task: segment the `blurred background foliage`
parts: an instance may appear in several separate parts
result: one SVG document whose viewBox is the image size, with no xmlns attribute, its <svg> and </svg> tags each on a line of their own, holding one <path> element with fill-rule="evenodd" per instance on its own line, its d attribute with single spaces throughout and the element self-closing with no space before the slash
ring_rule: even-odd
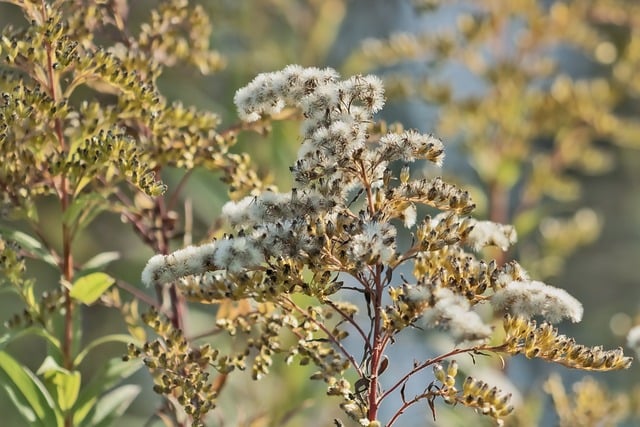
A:
<svg viewBox="0 0 640 427">
<path fill-rule="evenodd" d="M 520 240 L 513 252 L 489 256 L 519 259 L 532 274 L 574 294 L 585 305 L 585 317 L 581 325 L 562 325 L 562 329 L 587 345 L 621 346 L 628 328 L 639 322 L 640 194 L 640 6 L 635 0 L 580 0 L 561 2 L 546 0 L 421 1 L 399 0 L 199 0 L 212 20 L 211 46 L 224 56 L 226 68 L 207 77 L 186 64 L 178 64 L 161 75 L 158 86 L 166 98 L 222 115 L 224 130 L 238 122 L 232 103 L 234 93 L 260 72 L 277 70 L 292 62 L 306 66 L 332 66 L 344 75 L 374 72 L 384 76 L 391 108 L 384 119 L 432 132 L 446 140 L 445 175 L 472 190 L 479 207 L 475 215 L 516 225 Z M 248 380 L 234 380 L 220 401 L 220 425 L 328 425 L 334 411 L 331 400 L 317 399 L 323 388 L 307 380 L 309 370 L 279 367 L 257 387 Z M 296 120 L 275 121 L 267 134 L 243 133 L 233 151 L 250 153 L 261 174 L 284 190 L 290 186 L 287 172 L 300 142 Z M 135 284 L 150 253 L 117 217 L 102 214 L 91 230 L 76 242 L 75 251 L 88 257 L 107 250 L 120 251 L 121 259 L 113 265 L 111 273 Z M 541 391 L 552 367 L 538 363 L 519 364 L 517 358 L 509 361 L 507 372 L 528 402 L 511 418 L 510 425 L 548 425 L 559 420 L 541 409 L 552 400 Z M 192 212 L 194 242 L 206 237 L 228 192 L 217 175 L 198 169 L 188 181 L 181 213 Z M 147 388 L 119 425 L 143 425 L 158 402 L 145 371 L 132 378 Z M 126 329 L 118 313 L 93 307 L 84 317 L 89 337 Z M 636 365 L 628 372 L 610 373 L 596 379 L 628 397 L 640 377 Z M 193 306 L 188 321 L 189 336 L 211 329 L 213 308 Z M 129 2 L 128 26 L 136 28 L 158 1 Z M 463 410 L 450 413 L 440 410 L 437 425 L 461 425 L 469 420 Z M 27 365 L 41 344 L 30 340 L 11 346 Z M 0 26 L 24 20 L 15 7 L 0 3 Z M 22 425 L 11 407 L 1 407 L 6 425 Z M 184 172 L 170 169 L 164 178 L 169 187 L 176 186 Z M 562 369 L 566 390 L 584 375 Z M 422 352 L 425 337 L 417 333 L 410 352 Z M 14 301 L 1 300 L 0 309 L 9 318 Z M 39 208 L 55 223 L 58 214 L 45 204 Z M 32 269 L 40 283 L 47 282 L 47 270 Z M 546 387 L 555 398 L 561 394 L 557 381 Z M 634 412 L 631 399 L 616 410 Z M 115 346 L 107 351 L 109 358 L 122 350 Z M 529 386 L 540 391 L 534 396 L 526 394 Z M 428 417 L 427 407 L 413 416 Z M 595 403 L 603 396 L 591 393 Z M 438 342 L 427 342 L 437 350 Z"/>
</svg>

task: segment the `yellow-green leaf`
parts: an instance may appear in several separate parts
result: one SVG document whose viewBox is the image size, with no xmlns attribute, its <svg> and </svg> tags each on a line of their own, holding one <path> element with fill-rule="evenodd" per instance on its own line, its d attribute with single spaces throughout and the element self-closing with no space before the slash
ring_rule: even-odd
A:
<svg viewBox="0 0 640 427">
<path fill-rule="evenodd" d="M 33 255 L 51 265 L 57 267 L 58 265 L 51 253 L 39 240 L 27 234 L 20 231 L 5 227 L 0 227 L 0 236 L 2 236 L 9 240 L 13 240 Z"/>
<path fill-rule="evenodd" d="M 81 374 L 77 371 L 71 371 L 60 366 L 57 363 L 52 357 L 48 356 L 38 370 L 38 374 L 42 376 L 44 380 L 48 385 L 59 408 L 63 413 L 71 409 L 77 400 L 80 391 L 81 383 Z"/>
<path fill-rule="evenodd" d="M 96 272 L 79 278 L 74 283 L 70 292 L 71 297 L 82 302 L 83 303 L 89 305 L 95 302 L 109 287 L 115 283 L 115 279 L 103 272 Z"/>
<path fill-rule="evenodd" d="M 62 411 L 67 411 L 72 408 L 76 401 L 80 390 L 81 380 L 81 375 L 79 371 L 68 372 L 58 371 L 54 378 L 53 382 L 56 386 L 58 394 L 58 402 L 59 406 Z"/>
<path fill-rule="evenodd" d="M 12 402 L 22 415 L 31 425 L 42 426 L 62 426 L 62 416 L 55 410 L 53 400 L 44 386 L 34 374 L 25 367 L 20 364 L 6 352 L 0 350 L 0 385 L 4 388 Z"/>
</svg>

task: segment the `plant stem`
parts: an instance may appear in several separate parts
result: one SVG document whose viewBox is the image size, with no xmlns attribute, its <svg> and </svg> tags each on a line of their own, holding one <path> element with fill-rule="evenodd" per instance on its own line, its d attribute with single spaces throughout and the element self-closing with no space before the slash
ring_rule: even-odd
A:
<svg viewBox="0 0 640 427">
<path fill-rule="evenodd" d="M 386 425 L 386 427 L 391 427 L 395 422 L 404 412 L 407 408 L 425 398 L 428 398 L 434 394 L 427 392 L 416 396 L 412 399 L 408 401 L 403 402 L 403 404 L 393 416 Z"/>
<path fill-rule="evenodd" d="M 175 285 L 171 284 L 169 290 L 171 317 L 171 321 L 174 327 L 181 330 L 184 330 L 184 321 L 185 303 L 184 299 L 177 290 Z M 160 227 L 159 231 L 160 235 L 158 241 L 158 248 L 160 252 L 165 255 L 169 253 L 169 240 L 170 238 L 165 227 Z M 162 225 L 163 223 L 168 211 L 164 198 L 161 197 L 157 199 L 157 209 Z"/>
<path fill-rule="evenodd" d="M 369 370 L 370 377 L 368 393 L 368 419 L 372 421 L 376 420 L 379 405 L 378 394 L 378 373 L 384 347 L 382 329 L 382 302 L 383 286 L 381 274 L 383 266 L 377 265 L 374 278 L 375 289 L 374 296 L 374 312 L 373 339 Z"/>
<path fill-rule="evenodd" d="M 122 289 L 132 295 L 132 296 L 154 308 L 159 312 L 164 314 L 162 305 L 156 301 L 150 296 L 141 291 L 127 283 L 118 279 L 115 284 L 118 288 Z"/>
<path fill-rule="evenodd" d="M 504 345 L 492 346 L 483 345 L 469 348 L 458 348 L 434 358 L 426 360 L 426 361 L 416 366 L 381 395 L 380 402 L 390 395 L 395 390 L 407 381 L 411 377 L 425 368 L 448 358 L 459 354 L 484 351 L 489 351 L 498 352 L 503 351 Z"/>
<path fill-rule="evenodd" d="M 70 290 L 65 286 L 64 293 L 64 306 L 65 310 L 63 338 L 62 343 L 62 363 L 64 368 L 71 371 L 75 368 L 73 362 L 73 332 L 74 302 L 70 295 Z M 64 280 L 69 283 L 73 283 L 74 269 L 74 263 L 72 253 L 73 232 L 66 223 L 62 220 L 62 240 L 63 250 L 61 264 L 61 270 Z M 47 61 L 47 68 L 48 88 L 52 101 L 57 104 L 59 95 L 56 89 L 58 83 L 54 68 L 54 54 L 51 42 L 47 40 L 45 46 Z M 58 192 L 63 217 L 71 202 L 68 190 L 68 181 L 66 175 L 62 174 L 59 183 Z M 54 126 L 55 133 L 58 140 L 61 153 L 64 154 L 67 148 L 64 136 L 62 123 L 60 119 L 54 119 Z M 41 13 L 43 25 L 48 21 L 46 4 L 45 0 L 41 0 Z M 73 413 L 70 411 L 65 414 L 64 421 L 64 426 L 69 427 L 73 426 Z"/>
<path fill-rule="evenodd" d="M 362 338 L 364 342 L 365 347 L 365 351 L 371 351 L 370 344 L 365 333 L 359 324 L 354 320 L 352 316 L 351 316 L 346 313 L 332 301 L 327 299 L 324 301 L 324 303 L 328 305 L 341 315 L 344 320 L 352 325 Z"/>
<path fill-rule="evenodd" d="M 357 362 L 354 358 L 349 352 L 335 336 L 329 330 L 325 325 L 315 319 L 308 317 L 308 320 L 312 321 L 314 324 L 326 334 L 328 339 L 334 344 L 351 363 L 354 368 L 358 374 L 360 378 L 364 377 L 364 373 Z M 306 315 L 305 311 L 301 308 L 287 296 L 283 296 L 282 300 L 287 303 L 287 307 L 288 306 L 304 316 Z"/>
</svg>

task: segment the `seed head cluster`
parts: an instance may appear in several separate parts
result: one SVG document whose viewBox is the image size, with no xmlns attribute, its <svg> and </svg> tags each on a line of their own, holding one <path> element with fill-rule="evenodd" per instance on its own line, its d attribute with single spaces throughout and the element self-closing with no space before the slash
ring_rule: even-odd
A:
<svg viewBox="0 0 640 427">
<path fill-rule="evenodd" d="M 374 123 L 374 114 L 385 105 L 381 80 L 372 76 L 356 76 L 341 80 L 335 70 L 289 66 L 280 71 L 260 75 L 236 93 L 235 100 L 240 117 L 249 122 L 264 120 L 290 106 L 300 110 L 303 117 L 299 155 L 290 168 L 294 186 L 290 192 L 264 191 L 230 201 L 222 208 L 222 216 L 232 232 L 211 242 L 152 257 L 141 275 L 145 285 L 175 284 L 189 299 L 209 303 L 225 299 L 253 301 L 252 315 L 219 320 L 218 326 L 232 335 L 259 325 L 261 330 L 288 330 L 296 339 L 286 344 L 281 335 L 268 333 L 245 355 L 253 354 L 253 378 L 268 374 L 272 354 L 283 353 L 287 362 L 297 358 L 301 364 L 313 363 L 318 369 L 311 378 L 326 381 L 329 395 L 342 396 L 342 410 L 365 426 L 380 422 L 371 418 L 371 396 L 379 393 L 377 378 L 387 368 L 367 366 L 376 350 L 370 341 L 374 335 L 382 347 L 394 342 L 394 336 L 410 326 L 444 329 L 456 343 L 502 352 L 537 357 L 589 371 L 628 368 L 630 361 L 619 350 L 607 351 L 577 345 L 546 323 L 538 327 L 532 317 L 542 316 L 552 323 L 566 318 L 578 322 L 582 316 L 582 306 L 565 291 L 531 280 L 515 261 L 503 265 L 481 259 L 477 252 L 489 245 L 505 250 L 517 240 L 513 227 L 470 218 L 474 205 L 469 193 L 439 178 L 414 177 L 409 164 L 424 160 L 439 166 L 445 156 L 442 141 L 413 130 L 394 129 L 387 132 Z M 470 376 L 459 392 L 455 385 L 457 366 L 452 362 L 446 370 L 433 362 L 436 379 L 443 385 L 415 398 L 433 401 L 435 397 L 472 407 L 500 422 L 510 413 L 509 396 Z M 503 345 L 487 346 L 494 328 L 475 308 L 482 304 L 490 305 L 496 314 L 508 313 L 505 322 L 506 337 Z M 356 323 L 355 309 L 333 300 L 338 292 L 360 295 L 372 324 L 370 333 Z M 350 336 L 347 326 L 352 326 L 363 341 L 363 356 L 353 357 L 340 342 Z M 294 303 L 293 293 L 314 297 L 320 305 L 303 309 Z M 406 263 L 414 274 L 410 280 L 394 272 Z M 356 370 L 359 379 L 351 383 L 342 375 L 349 368 Z M 410 234 L 409 246 L 397 242 L 402 232 Z M 423 208 L 432 214 L 419 218 Z M 378 354 L 375 359 L 380 365 L 383 358 Z"/>
</svg>

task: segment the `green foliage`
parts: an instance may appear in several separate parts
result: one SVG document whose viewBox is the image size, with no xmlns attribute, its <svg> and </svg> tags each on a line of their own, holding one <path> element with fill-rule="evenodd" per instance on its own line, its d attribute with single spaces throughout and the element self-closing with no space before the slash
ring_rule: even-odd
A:
<svg viewBox="0 0 640 427">
<path fill-rule="evenodd" d="M 103 271 L 120 254 L 112 252 L 98 254 L 81 266 L 75 261 L 73 244 L 105 211 L 119 214 L 153 250 L 167 250 L 171 236 L 169 226 L 174 215 L 159 197 L 167 190 L 158 178 L 165 167 L 222 169 L 224 179 L 232 181 L 238 167 L 248 167 L 247 159 L 227 154 L 235 139 L 236 129 L 220 135 L 216 130 L 219 120 L 216 115 L 168 102 L 159 92 L 156 84 L 165 67 L 187 62 L 205 74 L 219 69 L 225 64 L 218 53 L 209 49 L 210 23 L 202 7 L 178 0 L 163 2 L 150 12 L 149 21 L 133 32 L 127 27 L 129 8 L 126 2 L 92 2 L 80 7 L 70 1 L 9 1 L 25 18 L 22 25 L 17 22 L 4 28 L 0 37 L 0 154 L 4 160 L 0 166 L 2 219 L 6 221 L 0 232 L 2 284 L 19 297 L 25 309 L 8 321 L 1 340 L 3 348 L 28 334 L 46 339 L 47 353 L 35 374 L 3 352 L 3 386 L 27 422 L 43 425 L 78 425 L 107 426 L 118 419 L 140 392 L 139 386 L 127 385 L 108 391 L 140 366 L 111 360 L 108 370 L 85 377 L 81 372 L 82 364 L 102 345 L 135 341 L 140 335 L 136 301 L 121 301 L 119 289 L 109 289 L 119 282 L 135 294 L 135 289 Z M 121 311 L 134 335 L 107 334 L 82 343 L 83 324 L 80 304 L 113 306 Z M 60 207 L 60 245 L 49 240 L 48 219 L 40 216 L 41 205 L 54 199 Z M 59 273 L 51 282 L 59 284 L 42 291 L 26 267 L 33 261 L 46 263 Z M 255 178 L 236 188 L 241 192 L 255 184 Z M 173 309 L 178 310 L 179 301 L 173 301 Z"/>
<path fill-rule="evenodd" d="M 25 419 L 28 422 L 43 426 L 62 426 L 63 424 L 60 403 L 55 401 L 41 380 L 37 377 L 27 368 L 26 368 L 4 351 L 0 353 L 0 367 L 2 374 L 2 384 L 9 397 Z"/>
</svg>

